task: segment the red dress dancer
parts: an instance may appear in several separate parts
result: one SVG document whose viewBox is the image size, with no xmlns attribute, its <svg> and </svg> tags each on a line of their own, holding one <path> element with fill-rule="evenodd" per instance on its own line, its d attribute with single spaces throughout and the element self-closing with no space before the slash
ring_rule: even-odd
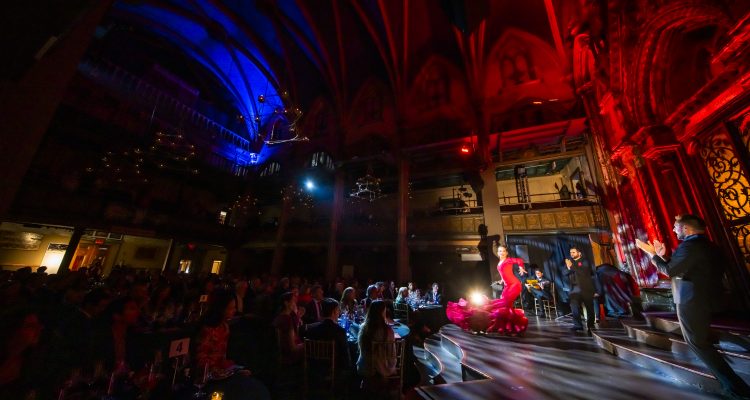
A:
<svg viewBox="0 0 750 400">
<path fill-rule="evenodd" d="M 513 273 L 513 264 L 523 265 L 523 260 L 516 258 L 503 258 L 498 265 L 498 271 L 506 284 L 500 299 L 489 300 L 486 296 L 482 295 L 470 302 L 462 298 L 458 303 L 449 302 L 446 310 L 447 316 L 451 321 L 463 329 L 481 332 L 509 334 L 517 334 L 522 333 L 527 329 L 528 321 L 523 310 L 513 308 L 513 304 L 520 294 L 523 286 Z M 507 256 L 507 251 L 504 247 L 500 246 L 498 253 L 502 257 Z"/>
</svg>

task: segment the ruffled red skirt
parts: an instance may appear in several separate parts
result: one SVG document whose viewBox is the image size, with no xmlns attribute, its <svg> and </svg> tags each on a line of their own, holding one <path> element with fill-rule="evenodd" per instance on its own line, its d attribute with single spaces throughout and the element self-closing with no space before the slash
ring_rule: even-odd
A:
<svg viewBox="0 0 750 400">
<path fill-rule="evenodd" d="M 476 332 L 482 332 L 514 335 L 523 333 L 527 329 L 528 321 L 523 310 L 509 307 L 498 299 L 490 300 L 484 297 L 484 303 L 480 305 L 473 304 L 462 298 L 457 303 L 449 302 L 446 309 L 446 313 L 449 320 L 458 326 L 465 330 L 470 330 Z"/>
</svg>

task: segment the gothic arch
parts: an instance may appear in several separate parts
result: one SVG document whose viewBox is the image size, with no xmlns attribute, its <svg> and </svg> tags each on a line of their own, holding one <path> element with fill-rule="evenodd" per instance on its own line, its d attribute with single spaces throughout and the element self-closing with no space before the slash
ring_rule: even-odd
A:
<svg viewBox="0 0 750 400">
<path fill-rule="evenodd" d="M 714 27 L 721 32 L 726 32 L 731 24 L 729 17 L 720 9 L 713 6 L 693 1 L 691 2 L 676 2 L 663 8 L 651 18 L 644 28 L 637 45 L 636 56 L 637 63 L 633 66 L 630 75 L 634 77 L 626 88 L 626 97 L 629 110 L 639 126 L 649 126 L 661 123 L 667 117 L 671 110 L 662 103 L 669 91 L 669 84 L 678 84 L 670 79 L 667 68 L 673 62 L 672 57 L 679 48 L 683 46 L 686 34 L 705 28 Z M 696 82 L 688 83 L 697 90 L 706 83 L 705 77 L 695 76 Z"/>
<path fill-rule="evenodd" d="M 410 107 L 406 111 L 406 115 L 413 116 L 417 114 L 430 114 L 435 113 L 446 115 L 446 111 L 451 111 L 458 115 L 467 107 L 469 98 L 465 76 L 460 69 L 448 60 L 438 55 L 433 55 L 427 59 L 415 77 L 408 95 L 408 100 L 406 104 Z"/>
<path fill-rule="evenodd" d="M 390 91 L 384 82 L 374 77 L 371 77 L 363 83 L 352 100 L 349 115 L 349 123 L 355 126 L 361 126 L 370 123 L 377 123 L 386 121 L 387 110 L 392 108 L 393 101 Z"/>
<path fill-rule="evenodd" d="M 329 100 L 323 97 L 318 97 L 311 105 L 308 112 L 304 118 L 304 128 L 303 132 L 310 138 L 326 138 L 336 131 L 338 119 L 336 117 L 335 110 Z"/>
<path fill-rule="evenodd" d="M 363 83 L 354 96 L 346 116 L 346 126 L 345 141 L 347 145 L 357 142 L 370 135 L 380 135 L 392 141 L 395 130 L 395 119 L 392 93 L 387 85 L 382 81 L 374 77 L 370 77 Z"/>
<path fill-rule="evenodd" d="M 574 96 L 563 80 L 563 66 L 552 46 L 537 36 L 521 30 L 509 28 L 497 40 L 489 53 L 485 66 L 484 85 L 484 98 L 489 98 L 508 95 L 515 96 L 512 92 L 526 92 L 533 89 L 528 84 L 538 83 L 537 91 L 530 96 L 535 97 L 544 97 L 546 92 L 546 97 L 560 98 L 564 95 L 568 97 Z"/>
</svg>

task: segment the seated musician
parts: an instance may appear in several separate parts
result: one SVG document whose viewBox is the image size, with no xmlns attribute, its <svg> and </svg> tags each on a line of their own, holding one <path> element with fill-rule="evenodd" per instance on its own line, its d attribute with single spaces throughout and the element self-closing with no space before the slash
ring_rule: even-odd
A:
<svg viewBox="0 0 750 400">
<path fill-rule="evenodd" d="M 535 271 L 535 279 L 527 279 L 525 285 L 529 293 L 530 293 L 539 300 L 545 299 L 550 300 L 551 298 L 551 282 L 543 276 L 543 272 L 540 268 Z"/>
</svg>

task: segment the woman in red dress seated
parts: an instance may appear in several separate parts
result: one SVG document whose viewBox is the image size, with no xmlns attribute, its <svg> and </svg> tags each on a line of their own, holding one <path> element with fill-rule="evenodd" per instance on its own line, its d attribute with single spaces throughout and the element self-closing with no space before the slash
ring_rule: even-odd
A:
<svg viewBox="0 0 750 400">
<path fill-rule="evenodd" d="M 446 310 L 448 319 L 463 329 L 478 332 L 513 334 L 523 333 L 527 328 L 528 320 L 525 316 L 523 309 L 513 309 L 513 304 L 520 294 L 523 286 L 513 273 L 514 265 L 523 266 L 524 260 L 517 258 L 509 258 L 507 248 L 501 244 L 498 248 L 499 262 L 497 268 L 503 281 L 506 283 L 500 299 L 489 300 L 485 295 L 479 295 L 469 301 L 462 298 L 458 303 L 449 302 Z"/>
</svg>

